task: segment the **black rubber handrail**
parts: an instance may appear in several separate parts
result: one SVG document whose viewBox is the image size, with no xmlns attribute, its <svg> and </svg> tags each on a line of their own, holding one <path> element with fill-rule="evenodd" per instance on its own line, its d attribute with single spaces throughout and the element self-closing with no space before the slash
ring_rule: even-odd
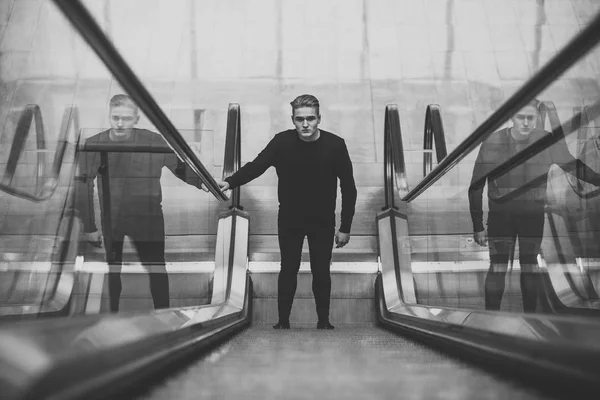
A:
<svg viewBox="0 0 600 400">
<path fill-rule="evenodd" d="M 397 105 L 391 104 L 386 106 L 385 112 L 384 133 L 384 175 L 385 205 L 382 209 L 396 208 L 394 198 L 394 192 L 396 184 L 401 197 L 408 192 L 408 182 L 405 163 L 399 114 Z"/>
<path fill-rule="evenodd" d="M 572 128 L 578 132 L 577 137 L 577 142 L 576 155 L 578 158 L 581 154 L 583 149 L 583 143 L 587 142 L 588 139 L 586 134 L 586 130 L 589 126 L 589 120 L 587 117 L 587 106 L 581 107 L 573 107 L 573 116 L 579 116 L 579 118 L 576 117 L 572 122 Z M 583 176 L 584 172 L 578 166 L 577 172 L 577 176 Z"/>
<path fill-rule="evenodd" d="M 229 177 L 239 169 L 241 165 L 241 112 L 239 104 L 233 103 L 229 104 L 227 121 L 224 159 L 223 168 L 222 179 Z M 240 202 L 240 188 L 238 187 L 232 190 L 231 199 L 231 204 L 230 208 L 242 209 Z"/>
<path fill-rule="evenodd" d="M 41 111 L 38 105 L 31 104 L 26 106 L 19 119 L 15 133 L 4 176 L 0 185 L 0 190 L 15 196 L 36 202 L 40 202 L 49 199 L 54 193 L 58 185 L 59 176 L 62 168 L 64 158 L 68 144 L 68 136 L 69 128 L 73 126 L 75 132 L 79 132 L 79 122 L 78 111 L 75 106 L 67 107 L 63 114 L 57 145 L 49 177 L 44 179 L 45 158 L 40 151 L 46 150 L 45 136 Z M 29 133 L 32 121 L 35 121 L 38 156 L 36 172 L 36 191 L 32 193 L 12 186 L 12 181 Z"/>
<path fill-rule="evenodd" d="M 10 186 L 14 177 L 14 174 L 25 147 L 33 120 L 35 120 L 36 148 L 38 152 L 36 184 L 37 189 L 39 186 L 39 182 L 43 174 L 43 169 L 44 163 L 42 150 L 46 150 L 46 144 L 43 119 L 39 105 L 34 104 L 28 104 L 24 108 L 19 117 L 12 142 L 11 147 L 4 174 L 1 182 L 3 186 Z"/>
<path fill-rule="evenodd" d="M 596 45 L 600 40 L 600 12 L 594 19 L 551 60 L 543 67 L 487 119 L 453 151 L 430 173 L 409 192 L 402 200 L 408 202 L 415 199 L 444 175 L 479 145 L 507 120 L 522 108 L 540 92 L 553 82 L 580 58 Z"/>
<path fill-rule="evenodd" d="M 425 118 L 424 135 L 424 150 L 432 150 L 435 143 L 436 156 L 438 164 L 447 156 L 447 151 L 444 128 L 441 115 L 440 106 L 436 104 L 431 104 L 427 106 Z M 425 176 L 432 171 L 432 156 L 431 152 L 427 151 L 423 153 L 423 175 Z"/>
<path fill-rule="evenodd" d="M 544 137 L 498 166 L 475 182 L 471 183 L 471 188 L 476 189 L 484 186 L 487 180 L 492 181 L 500 177 L 508 172 L 561 140 L 564 140 L 565 133 L 561 124 L 554 121 L 552 134 Z M 533 188 L 538 186 L 547 180 L 547 172 L 535 178 L 518 188 L 501 196 L 490 196 L 495 202 L 504 202 L 514 198 Z M 541 105 L 541 113 L 548 116 L 552 113 L 553 103 L 544 101 Z M 592 118 L 596 118 L 600 113 L 600 101 L 589 107 Z M 560 166 L 564 171 L 573 171 L 576 167 L 575 162 Z M 574 126 L 573 121 L 580 118 L 580 113 L 571 119 L 566 126 L 572 127 L 567 134 L 572 133 Z"/>
<path fill-rule="evenodd" d="M 116 79 L 162 135 L 182 161 L 189 165 L 192 170 L 202 181 L 216 198 L 222 201 L 227 201 L 227 196 L 221 191 L 217 182 L 207 170 L 181 135 L 122 57 L 83 4 L 78 0 L 52 0 L 103 62 Z"/>
</svg>

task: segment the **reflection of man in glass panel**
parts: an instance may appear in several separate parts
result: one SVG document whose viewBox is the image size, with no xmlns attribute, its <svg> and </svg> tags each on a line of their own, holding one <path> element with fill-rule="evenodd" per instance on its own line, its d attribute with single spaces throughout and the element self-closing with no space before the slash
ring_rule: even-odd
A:
<svg viewBox="0 0 600 400">
<path fill-rule="evenodd" d="M 309 246 L 311 271 L 313 276 L 312 286 L 318 319 L 317 329 L 334 329 L 329 320 L 331 283 L 330 268 L 334 238 L 338 248 L 348 244 L 357 194 L 353 174 L 352 164 L 344 140 L 336 135 L 317 128 L 321 120 L 318 101 L 313 95 L 301 95 L 291 102 L 293 129 L 278 133 L 252 162 L 248 163 L 224 182 L 219 182 L 222 190 L 232 189 L 245 184 L 262 175 L 269 167 L 274 166 L 277 172 L 279 208 L 278 219 L 278 236 L 281 255 L 281 269 L 278 280 L 278 306 L 279 320 L 274 329 L 290 329 L 289 319 L 297 285 L 297 274 L 300 266 L 303 243 L 306 236 Z M 341 225 L 335 234 L 335 212 L 338 177 L 342 195 Z"/>
<path fill-rule="evenodd" d="M 490 265 L 485 281 L 485 307 L 489 310 L 499 310 L 505 286 L 505 277 L 510 256 L 518 237 L 519 244 L 520 279 L 524 312 L 535 312 L 537 303 L 539 285 L 537 259 L 543 235 L 544 217 L 544 207 L 546 198 L 547 174 L 551 165 L 556 164 L 564 168 L 567 163 L 578 163 L 585 171 L 586 180 L 594 184 L 600 184 L 600 176 L 572 156 L 569 152 L 564 138 L 493 181 L 485 180 L 488 184 L 488 199 L 489 209 L 487 235 L 483 223 L 482 197 L 483 185 L 475 186 L 477 182 L 498 166 L 527 147 L 550 133 L 536 128 L 539 101 L 534 99 L 515 115 L 511 118 L 512 126 L 492 133 L 481 145 L 474 167 L 469 194 L 470 209 L 474 230 L 474 240 L 481 246 L 489 245 Z M 523 189 L 529 182 L 538 177 L 542 177 L 541 182 L 528 188 L 509 200 L 501 201 L 502 197 L 518 189 Z"/>
<path fill-rule="evenodd" d="M 168 308 L 170 303 L 169 298 L 169 282 L 165 266 L 165 242 L 164 221 L 161 203 L 162 195 L 160 180 L 163 167 L 167 167 L 182 180 L 199 188 L 203 187 L 199 178 L 172 153 L 130 152 L 108 152 L 108 168 L 110 200 L 110 233 L 107 227 L 107 206 L 104 202 L 103 194 L 104 190 L 102 178 L 98 177 L 97 183 L 101 211 L 102 229 L 105 242 L 110 238 L 112 244 L 110 254 L 107 252 L 106 257 L 110 267 L 108 282 L 111 311 L 117 312 L 122 288 L 120 275 L 122 260 L 124 237 L 128 236 L 135 246 L 139 259 L 149 270 L 151 292 L 155 308 Z M 167 144 L 159 134 L 143 129 L 134 128 L 140 117 L 137 106 L 128 95 L 120 94 L 111 97 L 109 115 L 111 129 L 99 133 L 87 139 L 85 143 L 121 143 L 125 144 L 163 147 Z M 78 182 L 77 201 L 87 241 L 100 246 L 102 237 L 96 226 L 93 197 L 94 179 L 98 176 L 101 165 L 101 156 L 99 152 L 80 152 L 79 169 L 82 179 Z"/>
</svg>

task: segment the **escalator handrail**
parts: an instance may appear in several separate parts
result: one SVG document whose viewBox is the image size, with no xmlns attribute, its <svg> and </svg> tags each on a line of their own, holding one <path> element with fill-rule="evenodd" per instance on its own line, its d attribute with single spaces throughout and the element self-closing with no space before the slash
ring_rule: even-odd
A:
<svg viewBox="0 0 600 400">
<path fill-rule="evenodd" d="M 236 103 L 229 103 L 225 143 L 225 148 L 223 168 L 222 179 L 224 180 L 240 169 L 241 163 L 241 114 L 240 105 Z M 231 204 L 230 208 L 242 209 L 240 202 L 240 188 L 238 187 L 232 190 L 231 199 Z"/>
<path fill-rule="evenodd" d="M 447 149 L 444 128 L 441 115 L 440 106 L 436 104 L 431 104 L 427 106 L 425 118 L 424 135 L 424 150 L 432 150 L 435 143 L 437 163 L 439 164 L 447 155 Z M 423 175 L 426 176 L 432 171 L 432 153 L 427 151 L 423 155 Z"/>
<path fill-rule="evenodd" d="M 408 193 L 408 181 L 406 171 L 399 114 L 397 105 L 391 104 L 386 106 L 385 112 L 384 135 L 384 175 L 385 205 L 384 210 L 391 208 L 395 208 L 394 195 L 394 191 L 397 185 L 400 197 Z"/>
<path fill-rule="evenodd" d="M 36 122 L 37 150 L 45 150 L 45 140 L 43 126 L 43 120 L 39 106 L 34 104 L 29 104 L 22 113 L 15 131 L 15 135 L 8 160 L 5 174 L 0 185 L 0 190 L 15 196 L 20 197 L 35 202 L 40 202 L 49 199 L 54 193 L 58 185 L 59 177 L 68 145 L 68 136 L 69 128 L 73 126 L 75 132 L 79 132 L 79 116 L 77 107 L 73 106 L 69 106 L 64 111 L 50 176 L 40 183 L 43 178 L 44 173 L 42 161 L 38 153 L 38 160 L 36 180 L 36 193 L 34 194 L 11 185 L 17 165 L 23 150 L 30 128 L 32 119 Z"/>
<path fill-rule="evenodd" d="M 507 120 L 522 108 L 540 92 L 553 82 L 580 58 L 596 45 L 600 40 L 600 36 L 596 33 L 600 31 L 600 13 L 553 58 L 532 77 L 489 117 L 470 135 L 461 143 L 430 173 L 409 192 L 409 193 L 401 199 L 407 203 L 415 199 L 449 171 L 479 145 Z"/>
<path fill-rule="evenodd" d="M 83 4 L 78 0 L 53 0 L 56 5 L 103 62 L 124 89 L 159 131 L 180 159 L 187 164 L 216 198 L 222 201 L 227 201 L 227 197 L 220 189 L 219 185 L 195 154 L 191 148 L 166 115 L 143 84 L 122 57 Z"/>
<path fill-rule="evenodd" d="M 36 150 L 38 151 L 46 149 L 44 126 L 43 120 L 40 108 L 37 104 L 27 104 L 24 108 L 20 115 L 16 126 L 6 167 L 1 183 L 5 187 L 11 185 L 18 164 L 25 147 L 26 142 L 29 135 L 32 121 L 35 120 Z M 43 162 L 40 166 L 40 160 L 38 156 L 37 174 L 36 179 L 36 186 L 39 186 L 39 181 L 43 172 L 40 167 L 43 167 Z"/>
<path fill-rule="evenodd" d="M 592 116 L 591 120 L 594 120 L 600 113 L 600 103 L 596 103 L 596 105 L 590 106 L 587 105 L 578 110 L 575 115 L 571 120 L 571 131 L 578 131 L 580 137 L 584 127 L 589 127 L 590 115 Z M 569 183 L 575 193 L 582 199 L 589 199 L 597 197 L 600 193 L 600 188 L 594 189 L 584 194 L 585 190 L 581 182 L 579 177 L 584 176 L 584 171 L 579 168 L 582 165 L 578 165 L 576 175 L 577 179 L 575 185 L 569 179 Z M 590 139 L 588 138 L 578 137 L 578 142 L 579 144 Z M 580 155 L 578 150 L 577 158 Z"/>
<path fill-rule="evenodd" d="M 556 143 L 564 139 L 565 133 L 563 127 L 559 122 L 557 123 L 555 117 L 552 117 L 551 121 L 552 130 L 551 135 L 547 135 L 522 151 L 509 159 L 495 168 L 475 182 L 471 183 L 471 188 L 476 189 L 484 186 L 487 180 L 492 181 L 500 177 Z M 533 188 L 538 186 L 547 180 L 547 172 L 535 178 L 518 188 L 501 196 L 488 195 L 496 202 L 505 202 L 510 200 Z M 556 113 L 556 110 L 552 111 L 554 105 L 550 102 L 543 102 L 542 108 L 544 115 L 550 116 L 552 113 Z M 590 109 L 595 110 L 596 114 L 591 114 L 594 118 L 600 114 L 600 101 L 594 104 Z M 575 162 L 560 166 L 563 170 L 568 171 L 575 169 Z M 571 128 L 567 134 L 572 134 L 574 125 L 573 121 L 580 117 L 580 113 L 571 119 L 568 124 Z"/>
</svg>

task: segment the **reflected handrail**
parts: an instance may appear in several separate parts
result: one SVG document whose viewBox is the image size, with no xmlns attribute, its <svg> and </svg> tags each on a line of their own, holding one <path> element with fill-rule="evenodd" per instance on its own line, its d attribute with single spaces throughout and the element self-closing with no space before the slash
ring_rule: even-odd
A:
<svg viewBox="0 0 600 400">
<path fill-rule="evenodd" d="M 397 185 L 399 193 L 401 197 L 409 192 L 402 140 L 402 136 L 398 109 L 396 104 L 391 104 L 386 106 L 385 112 L 384 135 L 384 177 L 385 205 L 383 209 L 395 208 L 394 197 L 395 186 Z"/>
<path fill-rule="evenodd" d="M 548 272 L 546 275 L 546 279 L 542 281 L 545 287 L 543 291 L 555 294 L 547 297 L 553 312 L 558 313 L 565 311 L 570 314 L 576 314 L 588 316 L 598 316 L 598 310 L 600 310 L 600 303 L 598 295 L 593 285 L 587 272 L 581 275 L 582 280 L 578 283 L 565 268 L 568 262 L 565 256 L 565 252 L 561 249 L 560 237 L 556 223 L 554 219 L 555 211 L 550 208 L 546 208 L 545 212 L 550 230 L 554 246 L 557 250 L 558 261 L 562 268 L 558 268 L 559 273 L 553 278 L 546 262 L 542 257 L 541 261 L 543 266 Z M 557 278 L 564 283 L 556 285 L 553 280 Z"/>
<path fill-rule="evenodd" d="M 125 90 L 158 130 L 181 160 L 190 166 L 192 170 L 202 181 L 216 198 L 222 201 L 227 201 L 227 197 L 220 189 L 216 181 L 202 163 L 151 95 L 103 32 L 101 28 L 83 4 L 77 0 L 53 0 L 56 5 L 90 46 Z"/>
<path fill-rule="evenodd" d="M 240 169 L 241 162 L 241 114 L 240 105 L 236 103 L 229 103 L 225 143 L 225 148 L 223 168 L 222 179 L 224 180 Z M 231 199 L 231 209 L 243 209 L 240 204 L 240 188 L 238 187 L 232 190 Z"/>
<path fill-rule="evenodd" d="M 425 118 L 424 137 L 424 150 L 432 150 L 435 143 L 436 155 L 438 165 L 447 155 L 447 151 L 444 128 L 441 115 L 440 106 L 436 104 L 431 104 L 427 106 Z M 431 152 L 427 151 L 423 153 L 423 175 L 425 176 L 432 171 L 432 156 Z"/>
<path fill-rule="evenodd" d="M 554 102 L 550 101 L 544 101 L 540 103 L 539 108 L 541 122 L 541 126 L 543 127 L 546 119 L 547 118 L 550 124 L 551 131 L 553 135 L 558 135 L 565 138 L 565 133 L 556 109 Z M 583 190 L 583 186 L 579 179 L 576 180 L 577 189 L 574 188 L 575 191 L 581 193 Z M 577 171 L 577 178 L 582 176 L 580 169 L 581 164 L 579 164 L 576 169 Z M 578 118 L 574 117 L 571 121 L 571 129 L 568 134 L 573 133 L 573 123 Z"/>
<path fill-rule="evenodd" d="M 3 186 L 10 186 L 12 182 L 18 163 L 24 150 L 31 126 L 32 121 L 35 120 L 36 148 L 37 151 L 46 150 L 45 136 L 43 119 L 40 108 L 37 104 L 27 104 L 21 113 L 17 123 L 5 171 L 1 182 Z M 40 157 L 43 153 L 38 152 L 37 163 L 36 190 L 39 186 L 39 181 L 43 174 L 44 160 Z"/>
<path fill-rule="evenodd" d="M 600 40 L 600 35 L 596 34 L 600 31 L 600 12 L 590 23 L 555 56 L 489 117 L 433 170 L 406 195 L 402 200 L 408 202 L 414 200 L 450 170 L 495 131 L 502 124 L 522 108 L 540 92 L 547 87 L 579 59 L 597 44 Z"/>
<path fill-rule="evenodd" d="M 590 106 L 587 105 L 580 108 L 576 108 L 574 117 L 571 120 L 571 131 L 578 131 L 578 143 L 581 143 L 590 139 L 581 136 L 585 129 L 581 129 L 589 127 L 590 119 L 593 120 L 600 114 L 600 103 Z M 600 194 L 600 188 L 595 189 L 585 193 L 585 189 L 581 183 L 579 177 L 585 176 L 585 172 L 582 165 L 578 165 L 577 171 L 576 175 L 577 179 L 574 186 L 572 181 L 568 179 L 570 185 L 575 193 L 582 199 L 588 199 L 596 197 Z M 578 158 L 581 154 L 577 154 Z"/>
<path fill-rule="evenodd" d="M 63 114 L 58 140 L 50 175 L 47 179 L 40 183 L 44 175 L 44 158 L 41 153 L 38 153 L 36 181 L 36 189 L 35 194 L 22 190 L 12 186 L 12 181 L 27 138 L 31 127 L 31 122 L 35 120 L 36 129 L 37 151 L 46 150 L 46 145 L 42 114 L 39 105 L 30 104 L 25 107 L 18 121 L 5 172 L 0 185 L 0 190 L 15 196 L 35 202 L 40 202 L 49 199 L 54 193 L 58 185 L 59 177 L 68 144 L 67 136 L 72 123 L 75 132 L 79 132 L 79 116 L 77 107 L 73 106 L 67 107 Z"/>
<path fill-rule="evenodd" d="M 561 140 L 564 140 L 565 133 L 562 125 L 557 121 L 555 117 L 550 117 L 556 110 L 552 111 L 554 105 L 550 102 L 542 102 L 544 115 L 549 116 L 552 128 L 552 134 L 544 137 L 498 166 L 475 182 L 471 183 L 471 188 L 479 188 L 485 185 L 486 180 L 495 180 Z M 497 202 L 506 202 L 539 185 L 547 180 L 547 172 L 533 179 L 522 186 L 500 196 L 490 195 L 493 200 Z M 590 107 L 590 110 L 594 110 L 592 116 L 594 118 L 600 115 L 600 101 Z M 560 166 L 564 171 L 573 171 L 576 167 L 576 161 Z M 567 123 L 571 127 L 567 135 L 573 132 L 574 123 L 572 122 L 580 118 L 580 112 Z"/>
</svg>

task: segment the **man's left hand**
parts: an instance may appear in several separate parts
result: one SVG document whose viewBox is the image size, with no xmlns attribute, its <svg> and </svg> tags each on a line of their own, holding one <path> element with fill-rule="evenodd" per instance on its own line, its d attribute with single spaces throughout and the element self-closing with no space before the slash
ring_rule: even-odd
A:
<svg viewBox="0 0 600 400">
<path fill-rule="evenodd" d="M 337 248 L 343 247 L 349 242 L 350 238 L 350 235 L 351 234 L 338 231 L 335 236 L 336 249 Z"/>
</svg>

